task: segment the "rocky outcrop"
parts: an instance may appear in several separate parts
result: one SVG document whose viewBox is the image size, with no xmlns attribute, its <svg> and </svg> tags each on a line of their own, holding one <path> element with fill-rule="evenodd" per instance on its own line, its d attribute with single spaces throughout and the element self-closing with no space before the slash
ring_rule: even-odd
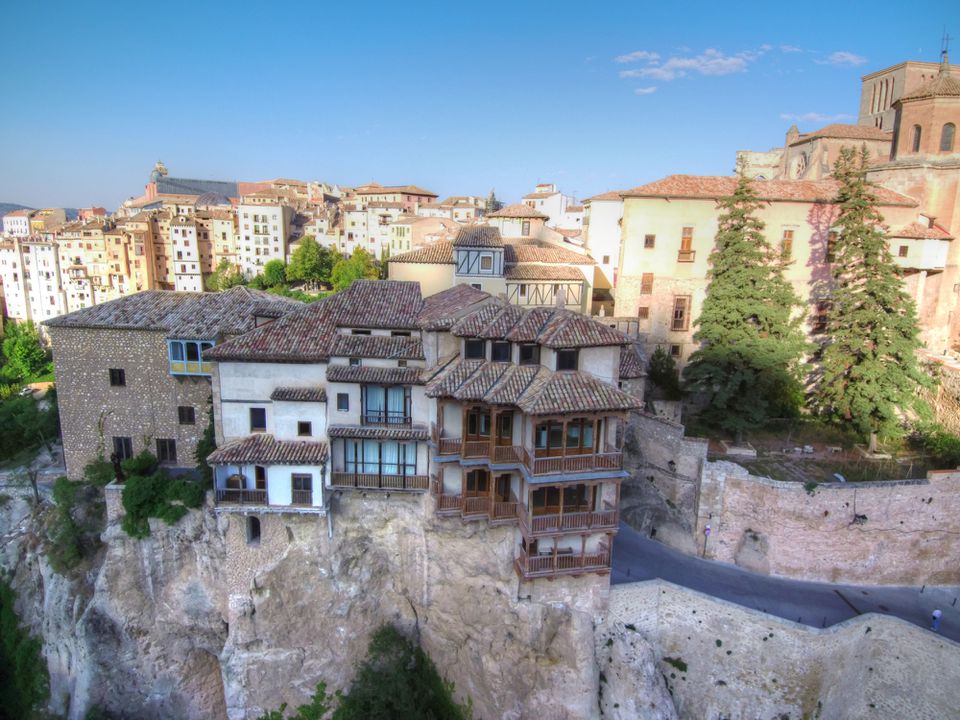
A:
<svg viewBox="0 0 960 720">
<path fill-rule="evenodd" d="M 650 644 L 633 626 L 628 627 L 620 620 L 613 618 L 599 628 L 596 637 L 596 649 L 599 672 L 599 696 L 600 716 L 605 720 L 676 720 L 678 716 L 663 677 L 658 667 L 658 658 Z"/>
</svg>

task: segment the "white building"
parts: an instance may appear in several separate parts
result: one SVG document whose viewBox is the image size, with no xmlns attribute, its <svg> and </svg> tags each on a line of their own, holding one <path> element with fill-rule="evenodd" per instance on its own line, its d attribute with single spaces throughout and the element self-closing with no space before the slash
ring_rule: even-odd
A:
<svg viewBox="0 0 960 720">
<path fill-rule="evenodd" d="M 39 239 L 25 240 L 17 239 L 0 243 L 0 279 L 2 279 L 7 316 L 18 321 L 31 320 L 38 323 L 66 312 L 66 296 L 62 287 L 57 246 L 55 242 Z"/>
<path fill-rule="evenodd" d="M 564 227 L 563 223 L 568 205 L 575 205 L 574 197 L 559 192 L 555 184 L 549 183 L 540 183 L 535 186 L 535 191 L 523 197 L 523 203 L 549 217 L 548 224 L 553 227 Z"/>
<path fill-rule="evenodd" d="M 23 209 L 6 213 L 3 218 L 3 233 L 8 236 L 24 238 L 30 236 L 31 232 L 30 221 L 35 211 Z"/>
<path fill-rule="evenodd" d="M 238 224 L 238 263 L 242 272 L 246 277 L 251 278 L 261 273 L 265 264 L 274 258 L 285 262 L 292 224 L 295 212 L 293 208 L 284 204 L 261 204 L 257 203 L 248 204 L 242 203 L 237 208 Z"/>
<path fill-rule="evenodd" d="M 597 261 L 596 276 L 594 286 L 595 292 L 598 296 L 596 311 L 603 307 L 606 314 L 613 311 L 614 297 L 621 254 L 621 223 L 623 215 L 623 198 L 619 191 L 612 191 L 588 198 L 584 203 L 583 236 L 585 250 Z"/>
<path fill-rule="evenodd" d="M 170 221 L 170 239 L 173 256 L 173 265 L 176 291 L 203 292 L 203 278 L 198 233 L 201 232 L 196 221 L 186 216 L 179 216 Z"/>
</svg>

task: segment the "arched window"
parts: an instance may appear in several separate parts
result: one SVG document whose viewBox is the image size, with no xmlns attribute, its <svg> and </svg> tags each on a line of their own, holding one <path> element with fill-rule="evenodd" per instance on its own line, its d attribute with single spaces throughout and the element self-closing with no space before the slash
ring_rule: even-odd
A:
<svg viewBox="0 0 960 720">
<path fill-rule="evenodd" d="M 259 545 L 261 536 L 261 526 L 259 518 L 252 516 L 248 516 L 246 519 L 246 539 L 248 545 Z"/>
<path fill-rule="evenodd" d="M 948 123 L 943 126 L 941 135 L 940 146 L 940 152 L 952 152 L 954 148 L 955 132 L 956 129 L 954 123 Z"/>
<path fill-rule="evenodd" d="M 922 131 L 921 127 L 918 125 L 913 125 L 913 135 L 912 152 L 917 153 L 920 151 L 920 147 Z"/>
</svg>

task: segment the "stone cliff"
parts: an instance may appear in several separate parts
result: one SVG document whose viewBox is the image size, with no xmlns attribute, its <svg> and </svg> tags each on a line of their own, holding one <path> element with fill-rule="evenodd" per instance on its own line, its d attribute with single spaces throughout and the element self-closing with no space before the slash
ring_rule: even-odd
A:
<svg viewBox="0 0 960 720">
<path fill-rule="evenodd" d="M 472 698 L 475 718 L 541 718 L 561 720 L 599 717 L 599 680 L 594 629 L 602 620 L 609 588 L 599 575 L 520 584 L 513 568 L 515 530 L 434 517 L 429 496 L 335 496 L 330 520 L 312 515 L 261 515 L 262 531 L 258 542 L 248 545 L 245 516 L 206 509 L 192 512 L 174 527 L 152 522 L 152 536 L 142 541 L 127 537 L 113 520 L 104 533 L 105 549 L 83 577 L 68 580 L 52 572 L 44 556 L 38 530 L 42 520 L 19 498 L 1 508 L 2 560 L 18 593 L 21 618 L 42 636 L 51 676 L 51 710 L 75 720 L 95 704 L 122 718 L 248 719 L 283 702 L 305 702 L 320 679 L 332 690 L 347 687 L 372 631 L 384 622 L 393 622 L 418 639 L 461 698 Z M 664 692 L 659 676 L 633 682 L 635 692 L 657 698 Z M 673 717 L 656 712 L 641 717 Z"/>
</svg>

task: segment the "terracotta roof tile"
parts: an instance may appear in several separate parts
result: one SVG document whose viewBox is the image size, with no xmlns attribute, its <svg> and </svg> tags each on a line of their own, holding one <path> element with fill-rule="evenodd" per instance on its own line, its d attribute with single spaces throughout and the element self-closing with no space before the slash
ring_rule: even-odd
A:
<svg viewBox="0 0 960 720">
<path fill-rule="evenodd" d="M 549 377 L 540 387 L 534 387 L 538 383 L 533 383 L 517 402 L 517 406 L 526 413 L 533 415 L 545 415 L 562 413 L 613 411 L 624 411 L 641 408 L 641 404 L 636 398 L 618 389 L 609 383 L 603 382 L 586 373 L 580 372 L 552 372 Z"/>
<path fill-rule="evenodd" d="M 271 394 L 270 399 L 274 401 L 307 402 L 316 402 L 323 403 L 327 402 L 327 397 L 325 389 L 321 387 L 310 387 L 306 388 L 298 387 L 277 387 Z"/>
<path fill-rule="evenodd" d="M 410 337 L 396 337 L 377 335 L 359 335 L 337 334 L 332 337 L 330 345 L 329 356 L 392 359 L 424 359 L 422 342 L 420 338 Z"/>
<path fill-rule="evenodd" d="M 464 310 L 484 301 L 491 299 L 490 295 L 467 284 L 461 284 L 435 294 L 425 299 L 423 307 L 418 316 L 418 321 L 424 329 L 429 330 L 449 329 L 456 321 L 458 317 Z"/>
<path fill-rule="evenodd" d="M 454 264 L 452 248 L 454 244 L 450 241 L 438 241 L 429 245 L 390 257 L 387 262 L 394 263 L 412 263 L 435 264 Z"/>
<path fill-rule="evenodd" d="M 646 375 L 644 364 L 636 345 L 622 346 L 620 352 L 619 377 L 621 380 L 638 378 Z"/>
<path fill-rule="evenodd" d="M 426 396 L 431 397 L 452 396 L 453 392 L 484 364 L 483 360 L 464 360 L 447 366 L 444 372 L 440 373 L 427 383 L 426 390 Z"/>
<path fill-rule="evenodd" d="M 960 80 L 952 75 L 950 66 L 943 62 L 937 76 L 913 91 L 900 98 L 899 102 L 905 102 L 936 97 L 960 97 Z"/>
<path fill-rule="evenodd" d="M 486 325 L 478 330 L 477 335 L 479 337 L 490 339 L 499 339 L 504 338 L 509 331 L 524 317 L 524 311 L 515 305 L 509 304 L 504 304 L 499 313 L 492 318 Z"/>
<path fill-rule="evenodd" d="M 506 363 L 491 363 L 484 363 L 459 387 L 453 391 L 452 396 L 457 399 L 477 401 L 484 400 L 489 392 L 512 366 Z"/>
<path fill-rule="evenodd" d="M 399 368 L 390 368 L 366 366 L 355 366 L 335 364 L 327 365 L 327 382 L 367 383 L 384 384 L 423 384 L 421 377 L 422 368 L 415 367 Z"/>
<path fill-rule="evenodd" d="M 475 337 L 479 336 L 483 329 L 501 313 L 503 309 L 503 302 L 486 303 L 473 312 L 465 316 L 452 326 L 450 330 L 453 335 L 461 337 Z"/>
<path fill-rule="evenodd" d="M 672 175 L 663 179 L 623 192 L 624 198 L 639 197 L 651 197 L 656 198 L 673 197 L 699 199 L 718 199 L 731 196 L 736 184 L 736 178 L 731 176 L 706 176 Z M 820 180 L 777 180 L 755 181 L 754 186 L 760 199 L 768 201 L 821 202 L 830 203 L 836 196 L 839 184 L 835 179 Z M 914 207 L 918 204 L 914 199 L 883 187 L 875 186 L 873 190 L 881 205 L 898 205 Z"/>
<path fill-rule="evenodd" d="M 531 218 L 548 219 L 548 216 L 527 205 L 522 203 L 507 206 L 493 213 L 488 214 L 487 217 L 500 218 Z"/>
<path fill-rule="evenodd" d="M 542 329 L 553 312 L 553 308 L 539 307 L 530 310 L 525 316 L 507 335 L 505 339 L 515 342 L 532 342 L 536 341 Z"/>
<path fill-rule="evenodd" d="M 328 455 L 328 443 L 316 441 L 298 441 L 277 440 L 270 434 L 258 433 L 223 445 L 208 456 L 207 461 L 211 464 L 253 464 L 320 465 L 326 462 Z"/>
<path fill-rule="evenodd" d="M 491 226 L 483 225 L 473 225 L 463 227 L 459 230 L 453 242 L 453 247 L 474 247 L 497 248 L 503 247 L 503 243 L 500 235 L 499 229 Z"/>
<path fill-rule="evenodd" d="M 509 264 L 523 263 L 570 264 L 593 265 L 596 261 L 588 255 L 546 241 L 534 240 L 505 239 L 505 262 Z"/>
<path fill-rule="evenodd" d="M 414 185 L 388 186 L 382 186 L 375 183 L 371 183 L 367 185 L 358 187 L 354 191 L 357 195 L 384 194 L 398 193 L 414 195 L 420 195 L 434 197 L 438 197 L 438 195 L 430 191 Z"/>
<path fill-rule="evenodd" d="M 328 437 L 334 438 L 374 439 L 403 441 L 416 440 L 429 440 L 429 430 L 423 425 L 414 425 L 410 427 L 381 427 L 346 425 L 333 425 L 328 428 Z"/>
<path fill-rule="evenodd" d="M 508 371 L 503 374 L 495 385 L 489 389 L 486 395 L 486 401 L 492 404 L 513 404 L 527 389 L 538 375 L 546 375 L 550 372 L 539 365 L 526 365 L 518 366 L 510 365 Z"/>
<path fill-rule="evenodd" d="M 622 194 L 624 191 L 615 190 L 603 193 L 587 198 L 584 202 L 601 201 L 613 201 L 622 200 Z"/>
<path fill-rule="evenodd" d="M 949 240 L 954 239 L 947 230 L 935 224 L 931 227 L 918 222 L 914 222 L 895 231 L 887 233 L 888 237 L 897 238 L 926 239 L 930 239 Z"/>
<path fill-rule="evenodd" d="M 557 348 L 593 347 L 630 344 L 630 339 L 624 333 L 582 314 L 563 309 L 555 309 L 538 336 L 538 342 L 546 347 Z"/>
<path fill-rule="evenodd" d="M 816 131 L 802 134 L 798 140 L 790 144 L 795 145 L 817 138 L 832 138 L 862 140 L 892 140 L 892 132 L 869 126 L 846 124 L 830 124 Z"/>
<path fill-rule="evenodd" d="M 547 280 L 568 281 L 572 280 L 581 281 L 585 279 L 581 270 L 574 267 L 534 264 L 520 264 L 508 266 L 505 275 L 507 280 Z"/>
</svg>

